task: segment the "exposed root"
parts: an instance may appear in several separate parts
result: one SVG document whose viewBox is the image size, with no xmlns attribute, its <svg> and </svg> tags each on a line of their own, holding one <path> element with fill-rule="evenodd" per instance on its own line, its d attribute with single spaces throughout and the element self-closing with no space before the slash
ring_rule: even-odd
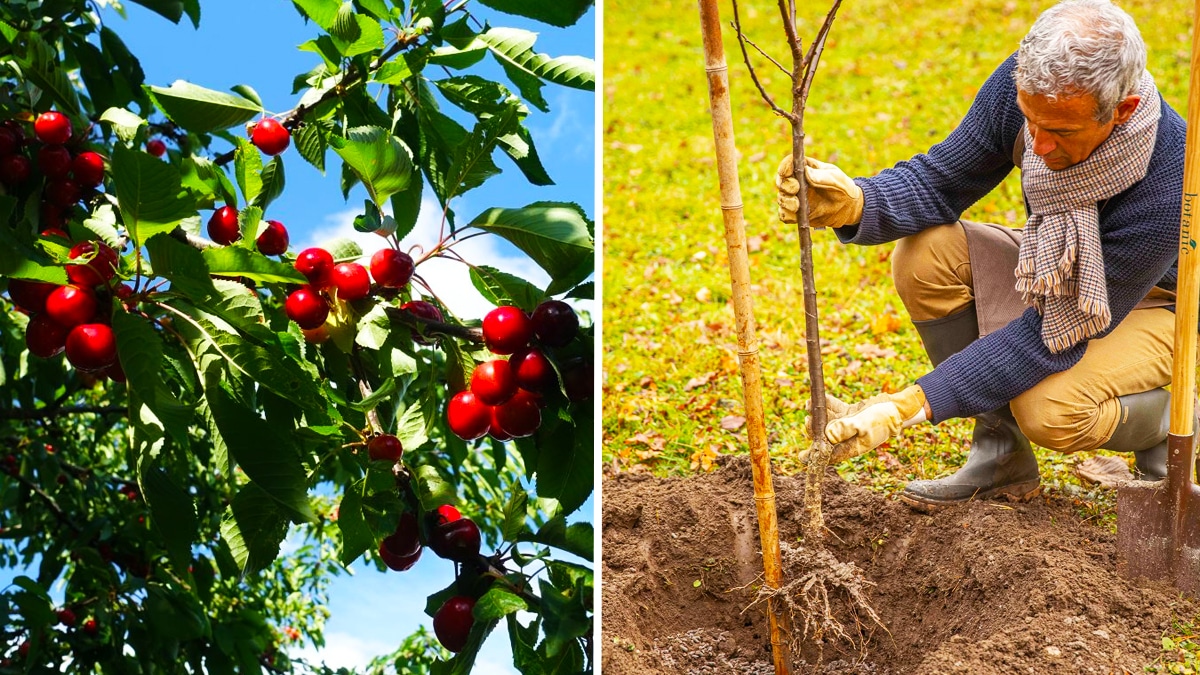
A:
<svg viewBox="0 0 1200 675">
<path fill-rule="evenodd" d="M 743 612 L 768 600 L 781 604 L 792 619 L 792 625 L 802 628 L 790 635 L 790 645 L 794 654 L 799 654 L 804 640 L 811 640 L 818 649 L 817 664 L 822 663 L 825 645 L 847 644 L 858 653 L 859 661 L 866 657 L 868 639 L 875 626 L 889 632 L 867 598 L 867 590 L 874 585 L 853 562 L 841 562 L 823 547 L 811 548 L 780 542 L 785 570 L 799 571 L 798 576 L 778 590 L 761 586 L 755 599 Z M 831 604 L 831 595 L 845 597 L 853 624 L 848 626 L 838 619 Z"/>
</svg>

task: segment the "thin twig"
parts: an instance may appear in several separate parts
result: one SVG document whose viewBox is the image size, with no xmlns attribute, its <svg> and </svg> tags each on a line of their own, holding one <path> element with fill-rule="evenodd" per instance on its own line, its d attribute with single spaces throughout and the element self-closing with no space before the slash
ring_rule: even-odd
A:
<svg viewBox="0 0 1200 675">
<path fill-rule="evenodd" d="M 19 473 L 12 473 L 11 476 L 36 495 L 43 501 L 60 522 L 67 526 L 77 534 L 82 531 L 80 527 L 74 523 L 53 498 L 32 481 Z"/>
<path fill-rule="evenodd" d="M 807 101 L 811 84 L 818 64 L 823 51 L 826 39 L 842 0 L 835 0 L 833 5 L 818 33 L 817 37 L 811 45 L 809 50 L 805 57 L 805 77 L 800 96 L 802 100 Z"/>
<path fill-rule="evenodd" d="M 779 107 L 765 89 L 759 79 L 755 70 L 751 64 L 745 46 L 746 40 L 741 29 L 738 3 L 734 0 L 732 4 L 733 8 L 734 20 L 733 24 L 737 35 L 740 49 L 752 80 L 762 97 L 774 112 L 790 121 L 794 121 L 791 114 Z"/>
<path fill-rule="evenodd" d="M 781 64 L 768 54 L 754 42 L 739 32 L 739 37 L 749 44 L 765 58 L 777 67 L 781 71 L 786 74 L 790 75 L 790 72 Z"/>
<path fill-rule="evenodd" d="M 433 321 L 396 307 L 389 307 L 384 310 L 390 320 L 397 323 L 416 328 L 423 328 L 427 334 L 439 334 L 467 340 L 478 343 L 483 343 L 482 330 L 478 328 Z"/>
</svg>

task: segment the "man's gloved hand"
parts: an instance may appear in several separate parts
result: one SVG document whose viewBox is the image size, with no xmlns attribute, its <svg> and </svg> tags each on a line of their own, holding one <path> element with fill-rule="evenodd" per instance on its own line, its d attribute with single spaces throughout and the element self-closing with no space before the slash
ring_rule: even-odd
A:
<svg viewBox="0 0 1200 675">
<path fill-rule="evenodd" d="M 864 198 L 862 190 L 850 177 L 833 164 L 818 161 L 805 156 L 809 221 L 810 227 L 816 228 L 831 227 L 835 228 L 859 223 L 862 217 Z M 780 163 L 776 178 L 777 196 L 780 218 L 783 223 L 797 223 L 799 182 L 793 175 L 792 157 L 790 153 Z"/>
<path fill-rule="evenodd" d="M 825 439 L 833 445 L 843 444 L 847 446 L 848 457 L 856 456 L 871 451 L 890 438 L 897 435 L 905 427 L 925 420 L 924 408 L 926 401 L 925 395 L 920 385 L 912 385 L 899 393 L 882 395 L 882 399 L 855 412 L 833 420 L 826 425 Z"/>
<path fill-rule="evenodd" d="M 886 401 L 888 394 L 879 394 L 854 404 L 848 404 L 831 395 L 826 394 L 826 417 L 827 423 L 851 415 L 855 415 L 873 404 Z M 829 463 L 836 464 L 862 453 L 854 452 L 853 444 L 843 443 L 837 443 L 833 448 Z M 806 400 L 804 406 L 809 415 L 806 421 L 806 428 L 810 438 L 813 437 L 811 400 Z M 798 455 L 798 459 L 802 465 L 807 464 L 814 448 L 802 450 Z"/>
</svg>

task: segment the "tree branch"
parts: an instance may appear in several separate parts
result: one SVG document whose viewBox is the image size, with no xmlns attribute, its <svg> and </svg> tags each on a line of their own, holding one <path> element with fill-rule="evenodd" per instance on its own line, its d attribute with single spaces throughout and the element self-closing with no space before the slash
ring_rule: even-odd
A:
<svg viewBox="0 0 1200 675">
<path fill-rule="evenodd" d="M 741 29 L 738 2 L 733 0 L 734 26 L 743 58 L 752 80 L 764 100 L 776 114 L 781 116 L 790 121 L 794 121 L 792 115 L 777 105 L 762 85 L 753 66 L 751 65 L 745 45 L 748 40 L 744 35 Z M 788 72 L 777 62 L 766 56 L 777 66 L 786 73 Z"/>
<path fill-rule="evenodd" d="M 826 39 L 842 0 L 835 0 L 833 5 L 818 33 L 817 37 L 811 45 L 804 61 L 805 76 L 800 96 L 803 101 L 807 100 L 812 82 L 818 64 L 823 51 Z"/>
<path fill-rule="evenodd" d="M 739 39 L 743 40 L 756 50 L 761 55 L 773 64 L 782 72 L 790 76 L 790 72 L 780 63 L 768 54 L 754 42 L 744 35 L 738 30 Z"/>
<path fill-rule="evenodd" d="M 77 534 L 82 531 L 80 527 L 73 522 L 70 518 L 50 495 L 29 479 L 19 473 L 14 472 L 11 476 L 29 490 L 39 497 L 46 505 L 59 521 L 68 527 Z"/>
<path fill-rule="evenodd" d="M 79 406 L 67 408 L 62 408 L 50 406 L 43 408 L 30 410 L 18 408 L 0 411 L 0 419 L 32 420 L 37 419 L 46 419 L 75 414 L 97 414 L 102 415 L 127 413 L 127 406 Z"/>
<path fill-rule="evenodd" d="M 429 320 L 396 307 L 387 307 L 385 312 L 391 321 L 413 328 L 423 329 L 426 333 L 454 337 L 479 343 L 483 342 L 482 332 L 481 328 L 469 327 Z"/>
</svg>

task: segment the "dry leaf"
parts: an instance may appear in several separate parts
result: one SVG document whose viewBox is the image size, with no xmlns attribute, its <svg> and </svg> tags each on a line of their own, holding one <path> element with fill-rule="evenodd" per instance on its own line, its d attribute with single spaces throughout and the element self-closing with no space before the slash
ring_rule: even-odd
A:
<svg viewBox="0 0 1200 675">
<path fill-rule="evenodd" d="M 719 452 L 718 446 L 710 444 L 707 448 L 701 449 L 692 454 L 690 459 L 691 463 L 691 469 L 694 471 L 698 469 L 705 471 L 711 471 Z"/>
<path fill-rule="evenodd" d="M 881 348 L 876 344 L 864 344 L 858 345 L 853 349 L 856 353 L 866 359 L 879 358 L 891 359 L 897 356 L 896 350 L 889 348 Z"/>
<path fill-rule="evenodd" d="M 745 423 L 745 417 L 737 415 L 730 415 L 723 417 L 720 423 L 721 428 L 728 431 L 735 431 L 741 428 Z"/>
<path fill-rule="evenodd" d="M 713 378 L 718 374 L 714 371 L 693 378 L 686 383 L 684 387 L 684 391 L 689 391 L 706 385 L 711 382 Z"/>
<path fill-rule="evenodd" d="M 678 305 L 682 303 L 684 299 L 677 294 L 672 291 L 667 297 L 669 303 L 673 305 Z"/>
<path fill-rule="evenodd" d="M 761 250 L 763 243 L 763 237 L 759 235 L 749 236 L 746 243 L 748 252 L 753 253 L 758 252 Z"/>
<path fill-rule="evenodd" d="M 703 287 L 696 292 L 695 297 L 698 302 L 705 303 L 711 300 L 712 293 L 707 287 Z"/>
</svg>

